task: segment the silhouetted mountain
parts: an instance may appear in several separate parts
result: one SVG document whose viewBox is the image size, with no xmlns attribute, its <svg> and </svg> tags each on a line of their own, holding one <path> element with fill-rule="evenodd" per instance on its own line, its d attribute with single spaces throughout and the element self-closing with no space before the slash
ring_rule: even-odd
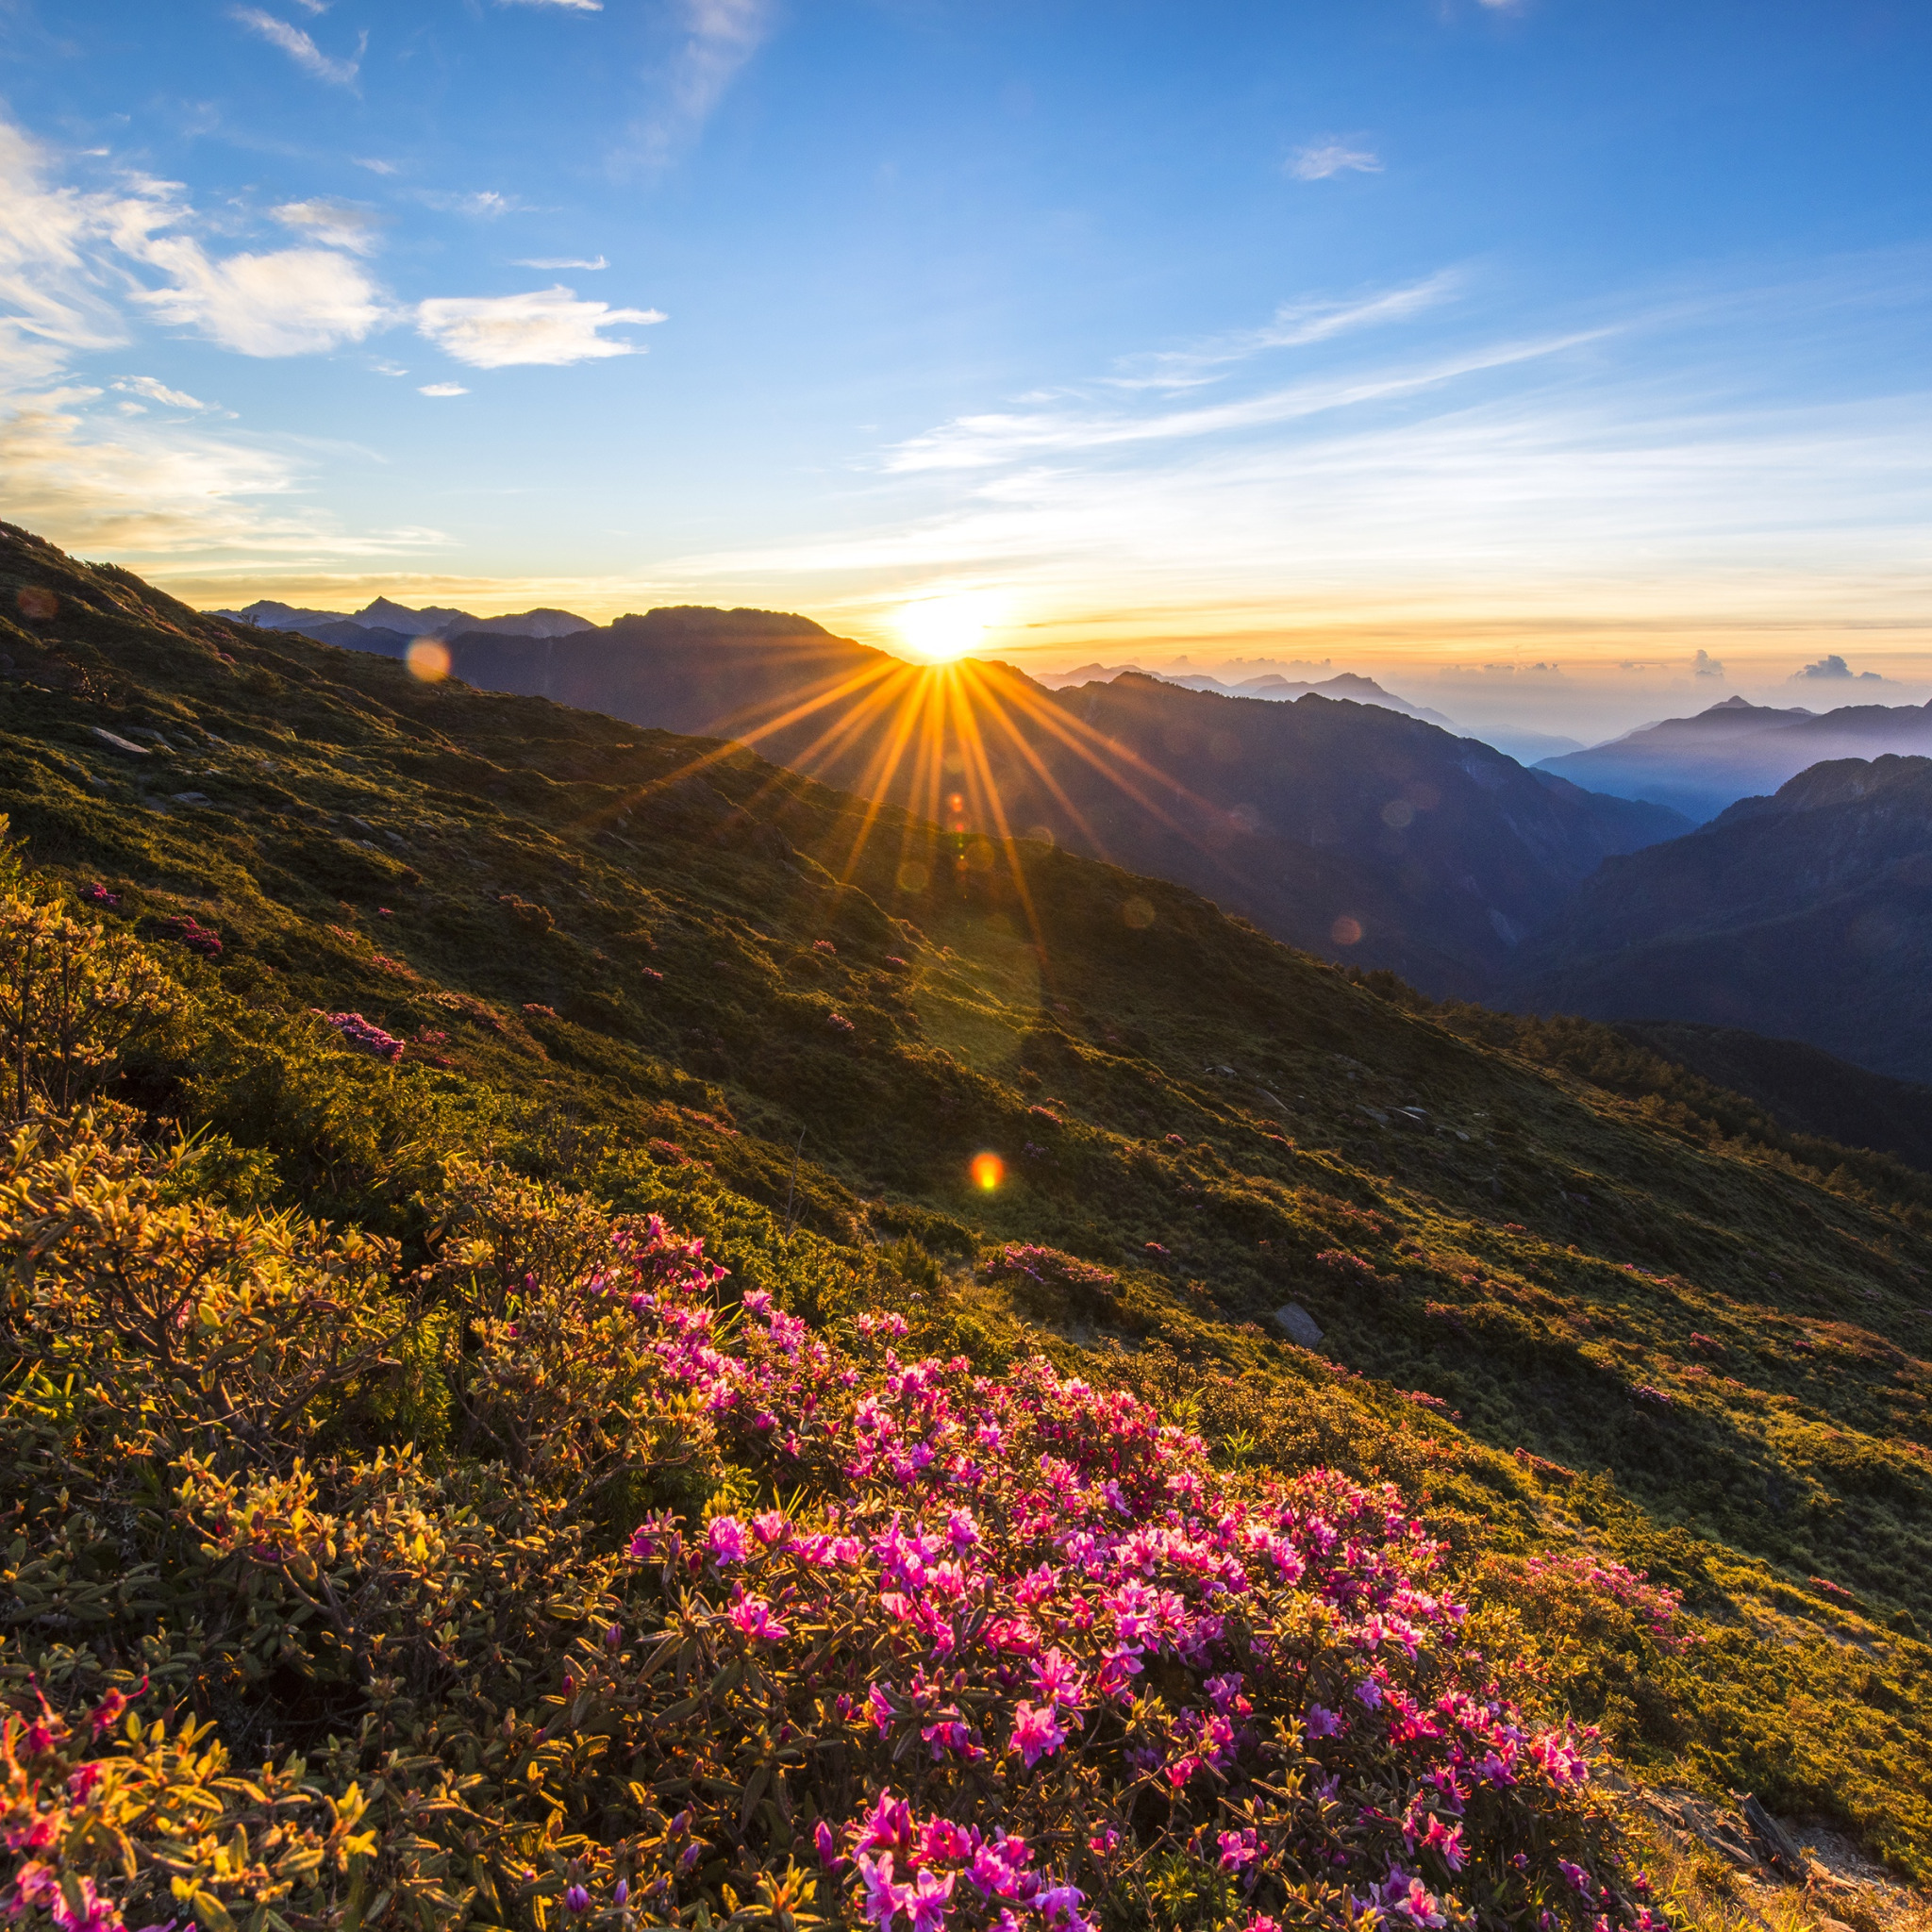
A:
<svg viewBox="0 0 1932 1932">
<path fill-rule="evenodd" d="M 1802 1041 L 1768 1038 L 1740 1029 L 1674 1022 L 1624 1023 L 1616 1030 L 1652 1052 L 1759 1105 L 1782 1125 L 1793 1131 L 1890 1154 L 1924 1171 L 1932 1172 L 1932 1086 L 1875 1074 Z"/>
<path fill-rule="evenodd" d="M 1290 700 L 1311 694 L 1374 705 L 1454 730 L 1451 719 L 1385 690 L 1372 678 L 1347 672 L 1320 681 L 1291 680 L 1276 672 L 1232 683 L 1203 674 L 1146 671 L 1137 665 L 1107 667 L 1097 662 L 1070 672 L 1041 676 L 1037 680 L 1050 689 L 1060 689 L 1098 681 L 1108 682 L 1129 674 L 1154 677 L 1188 689 L 1224 695 Z"/>
<path fill-rule="evenodd" d="M 1524 950 L 1522 975 L 1504 990 L 1504 999 L 1540 1012 L 1571 1011 L 1600 1019 L 1691 1021 L 1808 1042 L 1875 1072 L 1921 1080 L 1932 1074 L 1932 758 L 1885 757 L 1814 765 L 1768 798 L 1744 799 L 1694 835 L 1607 861 Z"/>
<path fill-rule="evenodd" d="M 1932 754 L 1932 707 L 1848 706 L 1824 713 L 1758 707 L 1734 696 L 1692 718 L 1668 720 L 1642 727 L 1608 743 L 1542 760 L 1541 767 L 1592 790 L 1666 804 L 1702 824 L 1740 798 L 1769 792 L 1815 764 L 1835 759 Z"/>
<path fill-rule="evenodd" d="M 287 630 L 347 647 L 375 650 L 384 655 L 400 655 L 387 641 L 400 636 L 404 642 L 424 636 L 441 638 L 459 632 L 507 633 L 545 639 L 591 628 L 590 621 L 559 609 L 545 608 L 483 620 L 457 608 L 431 607 L 416 609 L 379 597 L 359 612 L 348 613 L 303 608 L 262 599 L 241 609 L 212 612 L 260 627 Z M 368 633 L 368 638 L 353 638 L 354 629 Z"/>
</svg>

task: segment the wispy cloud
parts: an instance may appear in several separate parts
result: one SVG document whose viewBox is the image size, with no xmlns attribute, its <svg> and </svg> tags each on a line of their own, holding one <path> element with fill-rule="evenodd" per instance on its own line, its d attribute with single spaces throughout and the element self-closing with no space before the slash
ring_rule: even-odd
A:
<svg viewBox="0 0 1932 1932">
<path fill-rule="evenodd" d="M 1325 376 L 1223 402 L 1155 412 L 1075 412 L 1046 409 L 961 417 L 908 440 L 885 453 L 883 467 L 891 472 L 985 469 L 1022 460 L 1148 444 L 1169 443 L 1279 425 L 1354 407 L 1400 399 L 1480 373 L 1547 358 L 1596 339 L 1602 331 L 1573 332 L 1482 345 L 1407 366 Z"/>
<path fill-rule="evenodd" d="M 168 387 L 157 378 L 145 375 L 116 379 L 111 386 L 114 390 L 140 395 L 163 407 L 196 412 L 208 411 L 217 407 L 199 400 L 187 392 Z"/>
<path fill-rule="evenodd" d="M 463 385 L 453 382 L 441 382 L 420 387 L 419 392 L 427 397 L 441 398 L 461 396 L 470 392 Z"/>
<path fill-rule="evenodd" d="M 612 326 L 654 325 L 667 318 L 656 309 L 614 308 L 606 303 L 577 299 L 574 291 L 560 285 L 545 291 L 498 297 L 433 299 L 420 304 L 416 312 L 419 331 L 455 358 L 478 369 L 520 365 L 561 365 L 641 352 L 641 345 L 602 333 Z"/>
<path fill-rule="evenodd" d="M 603 10 L 603 0 L 497 0 L 500 5 L 547 6 L 560 10 L 591 13 Z"/>
<path fill-rule="evenodd" d="M 772 0 L 680 0 L 681 30 L 678 45 L 659 75 L 657 106 L 634 127 L 635 157 L 648 166 L 663 166 L 702 129 L 735 77 L 766 39 L 773 18 Z"/>
<path fill-rule="evenodd" d="M 601 254 L 593 258 L 542 258 L 519 259 L 511 265 L 545 271 L 577 271 L 601 272 L 608 267 L 608 258 Z"/>
<path fill-rule="evenodd" d="M 1349 172 L 1372 174 L 1383 172 L 1383 164 L 1378 155 L 1369 149 L 1351 146 L 1340 141 L 1325 141 L 1299 147 L 1292 152 L 1286 164 L 1286 171 L 1296 179 L 1307 181 L 1324 180 Z"/>
<path fill-rule="evenodd" d="M 233 9 L 230 17 L 289 55 L 299 67 L 315 78 L 336 85 L 353 86 L 357 80 L 361 57 L 366 48 L 366 32 L 359 38 L 356 57 L 345 60 L 325 55 L 308 32 L 257 8 L 242 7 Z"/>
<path fill-rule="evenodd" d="M 418 198 L 426 206 L 441 211 L 458 213 L 483 220 L 494 220 L 510 213 L 529 211 L 530 205 L 514 196 L 492 191 L 424 191 Z"/>
<path fill-rule="evenodd" d="M 1264 326 L 1219 335 L 1180 350 L 1145 353 L 1124 358 L 1107 385 L 1118 389 L 1184 390 L 1221 378 L 1230 368 L 1267 351 L 1308 345 L 1359 329 L 1408 320 L 1453 297 L 1463 282 L 1457 271 L 1443 271 L 1406 287 L 1350 301 L 1315 300 L 1282 305 Z"/>
<path fill-rule="evenodd" d="M 277 508 L 302 488 L 302 475 L 290 457 L 233 439 L 174 427 L 161 430 L 89 414 L 95 391 L 77 386 L 0 404 L 0 494 L 10 515 L 66 547 L 139 558 L 206 559 L 240 551 L 287 559 L 413 555 L 448 542 L 436 531 L 343 532 L 323 512 L 303 507 Z"/>
<path fill-rule="evenodd" d="M 378 219 L 367 210 L 322 197 L 279 205 L 271 210 L 275 220 L 319 242 L 362 255 L 373 251 L 379 238 Z"/>
</svg>

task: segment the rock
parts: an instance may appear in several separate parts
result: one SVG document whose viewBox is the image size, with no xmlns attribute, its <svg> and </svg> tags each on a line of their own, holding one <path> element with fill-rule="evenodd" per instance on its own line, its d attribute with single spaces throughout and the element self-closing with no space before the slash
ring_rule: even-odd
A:
<svg viewBox="0 0 1932 1932">
<path fill-rule="evenodd" d="M 1324 1332 L 1309 1313 L 1298 1304 L 1291 1302 L 1275 1309 L 1274 1319 L 1294 1342 L 1305 1348 L 1313 1349 L 1324 1340 Z"/>
<path fill-rule="evenodd" d="M 196 790 L 172 794 L 176 802 L 194 807 L 208 806 L 211 801 L 208 795 Z"/>
<path fill-rule="evenodd" d="M 92 735 L 102 743 L 125 756 L 145 758 L 152 755 L 148 748 L 132 742 L 128 740 L 101 726 L 90 726 Z"/>
</svg>

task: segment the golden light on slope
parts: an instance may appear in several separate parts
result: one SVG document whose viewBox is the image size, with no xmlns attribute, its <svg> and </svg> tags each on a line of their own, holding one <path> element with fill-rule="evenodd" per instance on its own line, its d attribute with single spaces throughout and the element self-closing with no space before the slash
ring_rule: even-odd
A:
<svg viewBox="0 0 1932 1932">
<path fill-rule="evenodd" d="M 1002 620 L 999 600 L 984 592 L 958 592 L 919 599 L 903 606 L 893 621 L 908 647 L 927 662 L 951 662 L 979 648 L 989 628 Z"/>
</svg>

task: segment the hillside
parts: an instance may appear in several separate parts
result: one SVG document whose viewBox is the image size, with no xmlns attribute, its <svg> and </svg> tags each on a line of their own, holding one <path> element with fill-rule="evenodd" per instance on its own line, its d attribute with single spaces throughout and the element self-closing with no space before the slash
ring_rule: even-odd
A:
<svg viewBox="0 0 1932 1932">
<path fill-rule="evenodd" d="M 1734 695 L 1692 718 L 1669 720 L 1642 727 L 1610 742 L 1542 760 L 1539 767 L 1591 790 L 1670 807 L 1702 824 L 1740 799 L 1774 792 L 1798 774 L 1821 762 L 1932 753 L 1932 706 L 1846 706 L 1820 715 L 1800 708 L 1757 707 Z"/>
<path fill-rule="evenodd" d="M 1694 836 L 1607 862 L 1524 951 L 1522 976 L 1505 991 L 1507 1001 L 1540 1012 L 1568 1011 L 1614 1020 L 1664 1020 L 1731 1027 L 1809 1043 L 1873 1072 L 1917 1081 L 1932 1080 L 1932 995 L 1926 991 L 1932 935 L 1932 758 L 1886 757 L 1820 764 L 1790 780 L 1773 796 L 1740 801 Z"/>
<path fill-rule="evenodd" d="M 133 1115 L 42 1127 L 8 1154 L 10 1615 L 0 1676 L 30 1712 L 29 1668 L 64 1715 L 36 1747 L 58 1791 L 85 1750 L 192 1782 L 151 1720 L 172 1704 L 238 1754 L 302 1749 L 304 1767 L 213 1799 L 254 1858 L 284 1789 L 303 1913 L 340 1925 L 399 1898 L 428 1923 L 621 1923 L 617 1880 L 691 1923 L 856 1908 L 856 1858 L 958 1887 L 961 1925 L 991 1922 L 937 1816 L 1013 1822 L 1108 1926 L 1324 1923 L 1403 1876 L 1491 1924 L 1639 1924 L 1645 1858 L 1693 1918 L 1736 1881 L 1666 1854 L 1632 1803 L 1578 1795 L 1557 1742 L 1512 1786 L 1459 1786 L 1473 1857 L 1448 1857 L 1432 1735 L 1472 1765 L 1501 1679 L 1534 1729 L 1581 1721 L 1639 1777 L 1836 1824 L 1911 1874 L 1932 1872 L 1932 1508 L 1925 1296 L 1932 1183 L 1879 1158 L 1796 1141 L 1653 1062 L 1592 1068 L 1556 1035 L 1498 1038 L 1291 950 L 1180 889 L 1024 841 L 1008 853 L 833 791 L 750 755 L 525 699 L 417 683 L 393 660 L 225 625 L 6 531 L 0 799 L 34 871 L 11 891 L 60 907 L 157 1022 L 111 1049 L 38 1050 L 36 1082 L 99 1080 Z M 931 1580 L 952 1520 L 915 1492 L 881 1636 L 841 1592 L 837 1537 L 880 1538 L 937 1441 L 983 1464 L 985 1602 L 1009 1620 L 1062 1586 L 1041 1514 L 1115 1552 L 1106 1500 L 1191 1619 L 1214 1510 L 1247 1512 L 1284 1553 L 1254 1628 L 1296 1633 L 1228 1684 L 1219 1626 L 1187 1655 L 1054 1596 L 1074 1675 L 1146 1659 L 1140 1699 L 1061 1753 L 1055 1695 L 971 1644 L 956 1679 L 923 1667 L 952 1582 Z M 225 1823 L 182 1861 L 212 1901 L 247 1897 Z M 61 1802 L 122 1820 L 134 1774 L 116 1769 Z M 639 1341 L 598 1296 L 653 1282 Z M 225 1296 L 177 1325 L 169 1283 L 208 1279 Z M 1436 1591 L 1472 1605 L 1466 1636 L 1439 1635 Z M 1434 1577 L 1403 1512 L 1447 1544 Z M 1420 1697 L 1462 1729 L 1406 1730 Z M 1169 1439 L 1121 1391 L 1204 1439 Z"/>
<path fill-rule="evenodd" d="M 1027 835 L 1188 886 L 1298 946 L 1396 971 L 1434 992 L 1480 996 L 1509 970 L 1518 940 L 1603 858 L 1686 830 L 1689 823 L 1660 808 L 1583 793 L 1560 780 L 1533 774 L 1489 747 L 1370 704 L 1319 694 L 1290 702 L 1204 693 L 1138 674 L 1051 692 L 1007 664 L 976 662 L 929 673 L 780 613 L 667 608 L 556 640 L 463 635 L 450 640 L 452 675 L 481 689 L 526 692 L 648 725 L 741 738 L 764 755 L 845 790 L 986 833 Z M 914 747 L 936 736 L 931 758 Z"/>
<path fill-rule="evenodd" d="M 1738 1029 L 1671 1022 L 1622 1023 L 1618 1030 L 1649 1050 L 1759 1106 L 1788 1130 L 1892 1155 L 1921 1171 L 1932 1172 L 1932 1086 L 1878 1075 L 1800 1041 L 1770 1039 Z"/>
</svg>

